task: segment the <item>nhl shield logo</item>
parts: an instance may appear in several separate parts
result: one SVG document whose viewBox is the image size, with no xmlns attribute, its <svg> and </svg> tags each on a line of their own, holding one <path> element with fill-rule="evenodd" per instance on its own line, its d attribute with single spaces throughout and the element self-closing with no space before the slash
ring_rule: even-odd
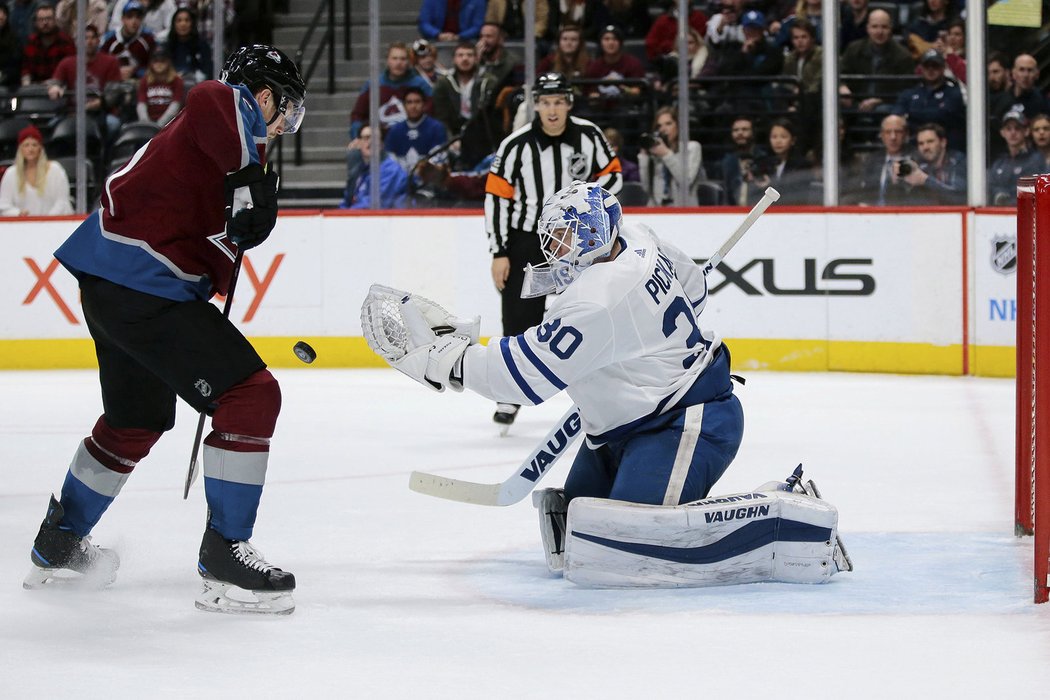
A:
<svg viewBox="0 0 1050 700">
<path fill-rule="evenodd" d="M 1008 275 L 1015 272 L 1017 265 L 1017 248 L 1015 236 L 998 236 L 993 239 L 992 243 L 991 264 L 994 270 L 1004 275 Z"/>
<path fill-rule="evenodd" d="M 587 159 L 582 153 L 574 153 L 569 157 L 568 168 L 570 177 L 575 180 L 582 180 L 586 179 L 587 171 Z"/>
<path fill-rule="evenodd" d="M 197 390 L 203 397 L 207 397 L 211 395 L 212 391 L 212 387 L 210 385 L 205 379 L 201 378 L 196 381 L 194 385 Z"/>
</svg>

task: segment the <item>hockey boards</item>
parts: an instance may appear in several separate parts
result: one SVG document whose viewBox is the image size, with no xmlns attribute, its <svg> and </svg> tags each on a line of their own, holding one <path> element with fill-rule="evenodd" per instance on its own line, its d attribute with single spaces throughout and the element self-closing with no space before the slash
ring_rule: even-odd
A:
<svg viewBox="0 0 1050 700">
<path fill-rule="evenodd" d="M 505 506 L 517 503 L 525 498 L 583 432 L 579 408 L 574 405 L 556 424 L 543 440 L 523 461 L 507 479 L 500 483 L 486 484 L 455 479 L 413 470 L 410 476 L 409 488 L 419 493 L 449 500 L 488 506 Z"/>
</svg>

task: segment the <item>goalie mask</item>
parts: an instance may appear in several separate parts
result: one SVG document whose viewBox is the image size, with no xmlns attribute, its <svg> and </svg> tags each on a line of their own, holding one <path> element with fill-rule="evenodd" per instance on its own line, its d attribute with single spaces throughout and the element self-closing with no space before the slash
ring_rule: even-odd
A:
<svg viewBox="0 0 1050 700">
<path fill-rule="evenodd" d="M 254 93 L 263 88 L 270 88 L 278 109 L 267 125 L 271 124 L 280 116 L 284 116 L 286 127 L 283 132 L 289 134 L 297 132 L 305 115 L 305 83 L 296 64 L 279 49 L 268 45 L 259 44 L 239 48 L 227 59 L 222 68 L 220 79 L 230 85 L 243 84 Z"/>
<path fill-rule="evenodd" d="M 589 266 L 608 255 L 613 249 L 622 214 L 617 198 L 597 184 L 576 181 L 554 194 L 545 202 L 538 227 L 541 247 L 547 262 L 537 266 L 530 265 L 526 267 L 521 297 L 528 298 L 562 292 Z"/>
</svg>

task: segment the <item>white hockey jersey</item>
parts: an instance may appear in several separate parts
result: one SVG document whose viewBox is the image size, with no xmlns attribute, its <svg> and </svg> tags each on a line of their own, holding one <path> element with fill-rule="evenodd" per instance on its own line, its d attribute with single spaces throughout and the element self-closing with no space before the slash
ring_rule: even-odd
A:
<svg viewBox="0 0 1050 700">
<path fill-rule="evenodd" d="M 561 294 L 554 297 L 542 324 L 517 336 L 491 339 L 487 346 L 474 345 L 467 349 L 463 365 L 463 386 L 495 401 L 536 405 L 565 389 L 580 407 L 585 429 L 592 447 L 622 436 L 632 427 L 677 405 L 711 361 L 722 340 L 716 333 L 701 331 L 696 320 L 706 304 L 708 291 L 706 277 L 687 255 L 672 245 L 660 242 L 649 226 L 627 223 L 620 231 L 621 250 L 615 259 L 591 265 Z"/>
</svg>

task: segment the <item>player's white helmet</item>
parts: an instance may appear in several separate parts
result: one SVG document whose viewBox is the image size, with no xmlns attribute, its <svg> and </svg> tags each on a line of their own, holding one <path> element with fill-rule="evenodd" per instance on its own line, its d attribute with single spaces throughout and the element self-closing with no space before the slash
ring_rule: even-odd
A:
<svg viewBox="0 0 1050 700">
<path fill-rule="evenodd" d="M 538 227 L 541 247 L 547 262 L 540 266 L 527 265 L 521 297 L 526 298 L 561 292 L 578 277 L 582 271 L 612 251 L 619 228 L 622 214 L 617 198 L 597 184 L 575 181 L 567 187 L 551 195 L 544 204 Z"/>
</svg>

